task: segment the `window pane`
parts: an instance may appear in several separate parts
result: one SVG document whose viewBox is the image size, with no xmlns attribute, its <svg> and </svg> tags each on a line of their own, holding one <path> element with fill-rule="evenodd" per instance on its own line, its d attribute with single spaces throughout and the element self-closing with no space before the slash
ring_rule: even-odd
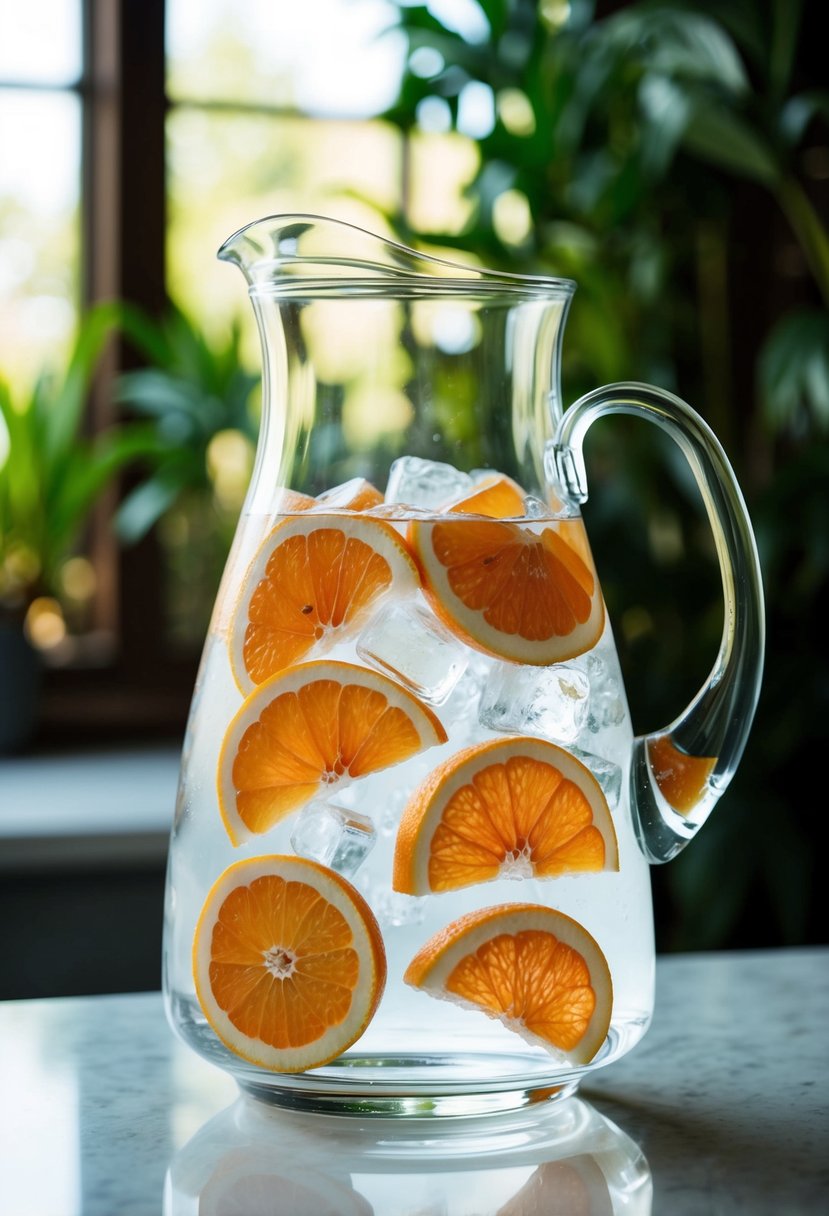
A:
<svg viewBox="0 0 829 1216">
<path fill-rule="evenodd" d="M 4 0 L 0 6 L 0 81 L 38 84 L 65 85 L 75 83 L 81 75 L 82 51 L 81 24 L 81 0 Z"/>
<path fill-rule="evenodd" d="M 397 131 L 379 122 L 327 121 L 257 115 L 224 114 L 182 108 L 174 109 L 168 122 L 168 188 L 169 212 L 167 271 L 169 293 L 185 311 L 201 320 L 208 330 L 244 309 L 243 323 L 253 325 L 241 277 L 214 258 L 218 247 L 235 229 L 264 216 L 281 212 L 318 212 L 386 232 L 379 210 L 400 208 L 401 138 Z M 252 352 L 258 360 L 258 345 Z"/>
<path fill-rule="evenodd" d="M 298 3 L 274 4 L 273 0 L 168 0 L 167 15 L 168 91 L 173 99 L 242 101 L 289 108 L 319 115 L 362 117 L 378 113 L 394 101 L 405 55 L 405 42 L 397 31 L 385 32 L 394 22 L 397 7 L 383 0 L 302 0 Z"/>
<path fill-rule="evenodd" d="M 61 358 L 76 321 L 79 277 L 79 200 L 81 136 L 79 100 L 72 94 L 52 94 L 0 88 L 0 145 L 5 153 L 0 158 L 0 339 L 2 374 L 13 383 L 31 377 L 44 362 L 53 363 Z"/>
</svg>

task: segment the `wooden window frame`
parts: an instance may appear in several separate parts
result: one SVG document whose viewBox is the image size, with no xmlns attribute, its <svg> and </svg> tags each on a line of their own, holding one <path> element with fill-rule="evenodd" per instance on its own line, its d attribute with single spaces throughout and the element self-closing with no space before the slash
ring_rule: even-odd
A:
<svg viewBox="0 0 829 1216">
<path fill-rule="evenodd" d="M 172 107 L 312 118 L 287 106 L 167 97 L 166 83 L 165 0 L 82 0 L 83 40 L 83 76 L 77 88 L 82 100 L 81 307 L 106 299 L 126 300 L 159 318 L 167 308 L 165 252 L 166 236 L 166 119 Z M 110 525 L 117 498 L 114 490 L 98 511 L 90 529 L 89 544 L 99 578 L 95 627 L 115 640 L 112 650 L 94 665 L 87 663 L 48 670 L 43 697 L 41 739 L 46 744 L 180 736 L 183 732 L 200 655 L 180 653 L 165 637 L 163 559 L 159 540 L 153 532 L 136 545 L 119 549 Z M 136 365 L 136 355 L 123 341 L 113 343 L 98 373 L 90 402 L 90 427 L 99 429 L 112 419 L 111 387 L 117 373 Z M 408 138 L 402 133 L 401 204 L 405 209 L 410 171 Z"/>
<path fill-rule="evenodd" d="M 165 0 L 83 0 L 83 74 L 78 89 L 82 97 L 81 306 L 108 299 L 127 300 L 158 318 L 166 310 L 165 267 Z M 180 736 L 184 726 L 199 655 L 181 656 L 164 643 L 161 551 L 153 533 L 131 548 L 119 549 L 110 526 L 116 499 L 114 491 L 102 505 L 91 525 L 89 541 L 99 580 L 95 625 L 114 636 L 114 650 L 97 664 L 50 669 L 46 674 L 41 715 L 41 740 L 46 743 Z M 136 364 L 135 353 L 119 340 L 108 351 L 92 389 L 89 426 L 99 429 L 112 419 L 111 390 L 115 374 Z"/>
</svg>

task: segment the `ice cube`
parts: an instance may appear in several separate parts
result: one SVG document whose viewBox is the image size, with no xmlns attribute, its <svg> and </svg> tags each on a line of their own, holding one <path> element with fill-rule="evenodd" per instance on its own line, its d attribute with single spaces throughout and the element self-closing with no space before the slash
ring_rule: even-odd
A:
<svg viewBox="0 0 829 1216">
<path fill-rule="evenodd" d="M 590 710 L 587 720 L 587 727 L 590 732 L 595 734 L 602 730 L 618 726 L 625 720 L 625 705 L 619 693 L 617 684 L 612 680 L 607 682 L 597 691 L 591 692 L 590 703 Z"/>
<path fill-rule="evenodd" d="M 390 470 L 385 497 L 386 503 L 403 503 L 425 508 L 436 509 L 470 491 L 474 484 L 473 479 L 450 464 L 428 460 L 412 456 L 404 456 L 394 461 Z"/>
<path fill-rule="evenodd" d="M 424 921 L 427 901 L 425 897 L 411 896 L 395 891 L 385 884 L 379 884 L 369 890 L 368 899 L 381 927 L 399 927 L 418 924 Z"/>
<path fill-rule="evenodd" d="M 478 716 L 481 694 L 492 669 L 494 661 L 477 652 L 469 650 L 467 655 L 468 663 L 465 671 L 453 690 L 441 713 L 442 720 L 453 741 L 460 745 L 476 741 L 480 736 Z"/>
<path fill-rule="evenodd" d="M 595 650 L 587 653 L 582 660 L 591 683 L 591 687 L 597 688 L 608 679 L 608 669 L 606 659 Z"/>
<path fill-rule="evenodd" d="M 320 863 L 348 878 L 353 875 L 374 846 L 376 838 L 375 828 L 371 819 L 336 804 L 315 800 L 308 804 L 297 818 L 291 838 L 291 844 L 297 854 Z"/>
<path fill-rule="evenodd" d="M 317 495 L 315 505 L 311 510 L 324 511 L 333 511 L 347 509 L 366 509 L 383 503 L 382 495 L 366 478 L 356 477 L 331 488 Z"/>
<path fill-rule="evenodd" d="M 603 791 L 610 807 L 615 808 L 618 804 L 621 796 L 622 772 L 620 766 L 602 757 L 575 747 L 571 747 L 567 750 L 592 772 Z"/>
<path fill-rule="evenodd" d="M 468 661 L 467 649 L 447 633 L 422 605 L 397 603 L 387 606 L 377 614 L 358 639 L 357 652 L 363 660 L 395 678 L 422 699 L 438 705 L 445 701 L 464 671 Z"/>
<path fill-rule="evenodd" d="M 548 520 L 552 518 L 553 513 L 548 505 L 540 499 L 534 496 L 526 496 L 523 501 L 524 511 L 525 518 L 539 520 L 544 519 Z"/>
<path fill-rule="evenodd" d="M 481 695 L 479 717 L 481 724 L 496 732 L 528 733 L 562 743 L 574 742 L 584 725 L 588 707 L 589 681 L 582 671 L 562 664 L 549 667 L 536 667 L 499 664 L 493 670 Z"/>
<path fill-rule="evenodd" d="M 404 808 L 408 799 L 408 789 L 395 789 L 384 800 L 384 806 L 380 816 L 380 831 L 383 836 L 388 837 L 396 834 Z"/>
</svg>

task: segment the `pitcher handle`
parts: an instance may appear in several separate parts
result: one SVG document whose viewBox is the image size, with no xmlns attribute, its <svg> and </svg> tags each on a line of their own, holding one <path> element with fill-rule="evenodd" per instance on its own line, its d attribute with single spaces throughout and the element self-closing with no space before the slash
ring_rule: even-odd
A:
<svg viewBox="0 0 829 1216">
<path fill-rule="evenodd" d="M 675 856 L 696 833 L 727 786 L 740 761 L 756 708 L 762 674 L 765 626 L 761 576 L 755 540 L 744 500 L 725 452 L 706 422 L 684 401 L 668 392 L 643 383 L 617 383 L 593 390 L 574 403 L 562 417 L 550 448 L 560 488 L 581 504 L 588 496 L 583 450 L 585 434 L 596 418 L 613 413 L 631 414 L 657 423 L 678 443 L 690 465 L 701 492 L 716 544 L 724 593 L 724 626 L 718 657 L 705 683 L 688 707 L 666 729 L 634 739 L 630 784 L 633 818 L 641 848 L 651 862 L 664 862 Z"/>
</svg>

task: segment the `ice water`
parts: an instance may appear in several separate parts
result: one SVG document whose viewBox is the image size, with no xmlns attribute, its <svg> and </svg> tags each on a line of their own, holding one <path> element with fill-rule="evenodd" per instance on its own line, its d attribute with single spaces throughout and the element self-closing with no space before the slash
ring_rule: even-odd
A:
<svg viewBox="0 0 829 1216">
<path fill-rule="evenodd" d="M 247 516 L 241 521 L 219 595 L 196 686 L 186 737 L 169 865 L 165 936 L 165 984 L 171 1020 L 182 1037 L 201 1053 L 232 1071 L 243 1085 L 311 1088 L 377 1096 L 383 1092 L 436 1094 L 531 1090 L 563 1084 L 627 1051 L 645 1032 L 652 1005 L 653 949 L 648 868 L 634 836 L 627 793 L 632 734 L 609 622 L 592 650 L 543 671 L 485 654 L 448 633 L 419 587 L 386 596 L 355 631 L 335 637 L 333 646 L 302 659 L 328 658 L 377 669 L 429 702 L 445 728 L 448 742 L 317 798 L 280 821 L 268 832 L 233 847 L 219 813 L 216 788 L 217 764 L 224 734 L 244 699 L 233 677 L 229 655 L 232 631 L 246 626 L 235 618 L 239 587 L 259 545 L 284 516 Z M 339 869 L 370 903 L 382 930 L 389 970 L 383 999 L 365 1033 L 339 1060 L 301 1076 L 262 1073 L 226 1049 L 214 1035 L 195 997 L 191 955 L 199 912 L 214 881 L 233 862 L 259 855 L 298 853 Z M 394 891 L 391 880 L 397 822 L 413 789 L 442 761 L 472 744 L 523 733 L 556 741 L 593 769 L 607 796 L 618 838 L 619 870 L 546 879 L 504 877 L 453 892 L 414 897 Z M 463 914 L 484 907 L 516 902 L 546 904 L 574 918 L 593 935 L 607 959 L 613 983 L 613 1013 L 608 1041 L 587 1069 L 570 1066 L 479 1012 L 458 1007 L 404 985 L 403 974 L 412 958 L 430 937 Z M 521 525 L 537 532 L 555 519 L 550 509 L 545 520 L 536 500 Z M 404 503 L 385 513 L 405 541 L 410 516 Z M 434 511 L 432 518 L 466 526 L 467 516 Z M 410 513 L 422 523 L 430 518 L 421 505 Z"/>
</svg>

